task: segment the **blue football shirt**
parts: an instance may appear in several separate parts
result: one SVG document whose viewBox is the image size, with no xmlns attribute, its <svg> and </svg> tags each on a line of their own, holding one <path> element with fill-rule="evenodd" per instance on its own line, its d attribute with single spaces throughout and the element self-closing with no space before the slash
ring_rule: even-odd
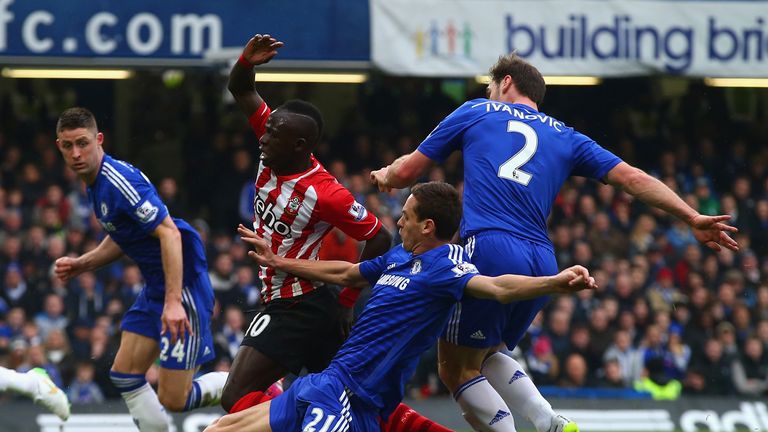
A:
<svg viewBox="0 0 768 432">
<path fill-rule="evenodd" d="M 165 290 L 164 275 L 161 256 L 160 241 L 151 234 L 168 214 L 168 210 L 160 198 L 155 188 L 141 171 L 128 163 L 111 157 L 105 153 L 95 182 L 87 187 L 87 194 L 96 216 L 103 228 L 128 257 L 134 260 L 139 267 L 145 280 L 149 298 L 163 298 Z M 184 280 L 190 280 L 200 272 L 206 271 L 207 265 L 202 242 L 197 232 L 185 220 L 173 219 L 182 236 L 183 262 Z"/>
<path fill-rule="evenodd" d="M 345 385 L 357 396 L 370 405 L 378 409 L 382 418 L 386 419 L 403 398 L 406 383 L 416 368 L 420 354 L 434 344 L 444 328 L 454 306 L 461 297 L 467 282 L 478 273 L 476 268 L 469 263 L 462 246 L 447 244 L 418 255 L 409 254 L 399 245 L 380 257 L 361 263 L 359 268 L 362 274 L 372 284 L 372 295 L 354 326 L 349 338 L 342 346 L 329 367 L 338 371 Z"/>
<path fill-rule="evenodd" d="M 486 99 L 476 99 L 465 103 L 442 121 L 417 149 L 431 159 L 441 162 L 455 150 L 462 150 L 464 160 L 464 182 L 463 215 L 460 233 L 464 239 L 480 231 L 494 229 L 509 231 L 522 238 L 551 246 L 547 233 L 547 219 L 554 201 L 565 180 L 571 175 L 582 176 L 600 180 L 621 161 L 617 156 L 601 147 L 595 141 L 547 115 L 525 105 L 499 102 Z"/>
</svg>

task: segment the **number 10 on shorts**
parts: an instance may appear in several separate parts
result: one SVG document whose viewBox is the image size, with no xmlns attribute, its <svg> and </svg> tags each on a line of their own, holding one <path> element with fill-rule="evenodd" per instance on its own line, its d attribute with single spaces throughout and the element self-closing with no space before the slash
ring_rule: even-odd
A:
<svg viewBox="0 0 768 432">
<path fill-rule="evenodd" d="M 251 337 L 255 337 L 262 333 L 270 323 L 271 319 L 270 315 L 264 314 L 259 313 L 254 317 L 249 326 L 245 334 Z"/>
</svg>

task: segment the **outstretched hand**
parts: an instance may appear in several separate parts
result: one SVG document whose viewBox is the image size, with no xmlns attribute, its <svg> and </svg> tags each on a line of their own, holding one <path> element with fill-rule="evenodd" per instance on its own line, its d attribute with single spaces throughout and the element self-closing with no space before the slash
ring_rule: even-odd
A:
<svg viewBox="0 0 768 432">
<path fill-rule="evenodd" d="M 727 234 L 729 232 L 733 233 L 738 232 L 738 228 L 723 223 L 730 219 L 731 215 L 720 215 L 716 216 L 698 215 L 689 222 L 691 228 L 694 236 L 699 242 L 704 244 L 713 250 L 720 251 L 722 246 L 734 251 L 739 251 L 738 243 Z"/>
<path fill-rule="evenodd" d="M 567 294 L 586 289 L 596 289 L 597 285 L 594 278 L 590 276 L 589 272 L 584 266 L 576 265 L 564 270 L 555 276 L 555 285 L 557 292 Z"/>
<path fill-rule="evenodd" d="M 276 256 L 275 256 L 266 240 L 259 236 L 253 231 L 242 224 L 238 225 L 238 232 L 244 242 L 252 245 L 255 249 L 255 251 L 249 251 L 247 255 L 258 264 L 264 266 L 275 267 Z"/>
<path fill-rule="evenodd" d="M 375 185 L 376 185 L 381 192 L 390 192 L 392 188 L 388 184 L 386 180 L 389 166 L 388 166 L 372 171 L 370 174 L 370 181 Z"/>
<path fill-rule="evenodd" d="M 256 34 L 249 40 L 244 49 L 242 55 L 249 63 L 255 66 L 269 62 L 277 54 L 277 50 L 285 44 L 279 41 L 267 34 L 266 35 Z"/>
</svg>

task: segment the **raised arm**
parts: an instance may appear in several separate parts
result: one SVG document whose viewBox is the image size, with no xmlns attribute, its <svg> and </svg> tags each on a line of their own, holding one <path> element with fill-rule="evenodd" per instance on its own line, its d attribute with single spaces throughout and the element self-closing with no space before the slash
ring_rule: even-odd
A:
<svg viewBox="0 0 768 432">
<path fill-rule="evenodd" d="M 373 183 L 378 186 L 380 191 L 388 192 L 392 189 L 401 189 L 409 186 L 415 183 L 417 179 L 424 175 L 434 162 L 420 151 L 416 150 L 412 153 L 402 156 L 394 161 L 391 165 L 371 172 L 370 178 Z"/>
<path fill-rule="evenodd" d="M 497 300 L 502 303 L 528 299 L 551 294 L 569 294 L 585 289 L 594 289 L 598 287 L 586 268 L 577 265 L 567 269 L 554 276 L 534 277 L 507 274 L 495 277 L 490 277 L 479 275 L 471 278 L 465 288 L 465 292 L 474 297 Z"/>
<path fill-rule="evenodd" d="M 702 215 L 689 206 L 673 191 L 660 181 L 641 170 L 622 161 L 609 171 L 604 178 L 606 182 L 636 197 L 648 205 L 659 208 L 686 222 L 691 228 L 696 239 L 710 248 L 719 251 L 723 246 L 734 251 L 738 250 L 738 244 L 726 233 L 739 231 L 736 228 L 723 223 L 730 219 L 729 215 L 710 216 Z"/>
<path fill-rule="evenodd" d="M 257 111 L 264 101 L 255 89 L 255 77 L 253 66 L 260 65 L 268 62 L 277 54 L 277 50 L 284 45 L 270 36 L 257 34 L 249 40 L 245 47 L 241 56 L 234 65 L 230 73 L 228 85 L 228 89 L 234 97 L 240 108 L 249 118 Z"/>
<path fill-rule="evenodd" d="M 86 271 L 92 271 L 115 261 L 123 256 L 123 252 L 110 236 L 107 235 L 97 247 L 79 257 L 62 257 L 56 260 L 54 266 L 54 274 L 64 282 Z"/>
<path fill-rule="evenodd" d="M 255 251 L 249 251 L 249 256 L 257 263 L 262 266 L 272 267 L 304 279 L 320 281 L 341 286 L 360 287 L 367 285 L 368 281 L 364 278 L 359 270 L 359 264 L 355 264 L 344 261 L 322 261 L 284 258 L 273 254 L 268 243 L 254 232 L 241 224 L 237 228 L 242 240 L 254 246 Z"/>
<path fill-rule="evenodd" d="M 153 235 L 160 240 L 161 256 L 165 282 L 165 296 L 163 313 L 161 317 L 162 325 L 161 334 L 168 330 L 171 334 L 171 345 L 175 344 L 177 337 L 184 338 L 187 332 L 191 333 L 191 326 L 182 303 L 183 259 L 181 234 L 170 216 L 166 216 L 162 222 L 155 228 Z"/>
</svg>

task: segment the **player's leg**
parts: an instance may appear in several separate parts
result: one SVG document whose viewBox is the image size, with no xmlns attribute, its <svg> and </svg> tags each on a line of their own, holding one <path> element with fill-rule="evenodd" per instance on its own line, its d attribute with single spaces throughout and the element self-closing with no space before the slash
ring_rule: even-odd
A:
<svg viewBox="0 0 768 432">
<path fill-rule="evenodd" d="M 296 298 L 274 300 L 267 303 L 265 310 L 254 317 L 246 331 L 243 341 L 230 370 L 230 376 L 224 389 L 221 406 L 230 413 L 267 400 L 271 393 L 280 392 L 272 384 L 289 372 L 298 374 L 304 366 L 311 372 L 319 372 L 327 366 L 341 343 L 340 336 L 332 337 L 331 328 L 339 335 L 337 298 L 325 287 L 320 287 L 315 290 Z"/>
<path fill-rule="evenodd" d="M 458 345 L 443 338 L 438 342 L 438 371 L 441 379 L 452 393 L 454 398 L 462 409 L 462 414 L 467 422 L 477 431 L 515 432 L 514 420 L 506 403 L 481 373 L 480 368 L 483 360 L 488 352 L 488 348 L 475 348 Z"/>
<path fill-rule="evenodd" d="M 413 431 L 428 432 L 452 432 L 451 430 L 425 417 L 405 404 L 400 403 L 392 413 L 386 423 L 381 422 L 381 432 L 409 432 Z"/>
<path fill-rule="evenodd" d="M 227 376 L 226 372 L 211 372 L 194 379 L 198 366 L 215 358 L 210 325 L 213 309 L 214 296 L 206 273 L 201 273 L 196 280 L 182 290 L 182 299 L 192 332 L 172 345 L 169 332 L 160 336 L 160 349 L 159 398 L 163 406 L 170 411 L 177 412 L 187 411 L 202 407 L 218 405 Z"/>
<path fill-rule="evenodd" d="M 243 344 L 239 349 L 230 370 L 221 399 L 221 404 L 224 410 L 231 413 L 239 411 L 264 402 L 264 396 L 268 388 L 275 382 L 287 374 L 287 370 L 280 364 L 260 352 L 257 348 Z"/>
<path fill-rule="evenodd" d="M 129 311 L 124 318 L 120 345 L 110 373 L 110 378 L 122 396 L 134 421 L 141 432 L 165 432 L 169 430 L 168 417 L 155 392 L 146 380 L 145 376 L 146 372 L 158 356 L 160 350 L 157 341 L 152 338 L 127 330 L 126 327 L 133 328 L 133 319 L 140 318 L 138 313 Z M 143 318 L 151 323 L 152 316 L 147 316 Z"/>
<path fill-rule="evenodd" d="M 270 416 L 271 400 L 267 402 L 236 413 L 226 415 L 216 420 L 203 431 L 205 432 L 271 432 L 270 421 Z"/>
<path fill-rule="evenodd" d="M 482 371 L 489 381 L 504 399 L 508 405 L 529 419 L 539 432 L 578 432 L 578 426 L 565 417 L 557 415 L 549 403 L 540 393 L 531 379 L 517 361 L 503 353 L 499 352 L 489 356 L 483 364 Z M 499 346 L 504 352 L 506 347 L 513 349 L 523 337 L 536 315 L 548 303 L 548 296 L 514 303 L 511 307 L 503 338 L 505 343 Z M 551 250 L 539 245 L 528 245 L 527 249 L 532 269 L 532 275 L 539 276 L 557 274 L 556 260 Z"/>
<path fill-rule="evenodd" d="M 43 406 L 64 420 L 68 419 L 70 412 L 70 405 L 66 394 L 54 384 L 43 369 L 39 368 L 35 368 L 25 373 L 21 373 L 0 366 L 0 393 L 9 391 L 29 397 L 33 399 L 35 403 Z"/>
</svg>

